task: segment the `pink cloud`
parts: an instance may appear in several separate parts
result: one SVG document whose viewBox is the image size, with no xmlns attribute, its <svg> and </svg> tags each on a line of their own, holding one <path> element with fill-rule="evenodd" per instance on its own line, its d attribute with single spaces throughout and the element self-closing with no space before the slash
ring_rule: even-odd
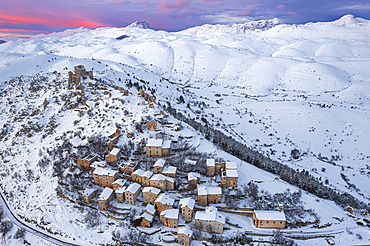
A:
<svg viewBox="0 0 370 246">
<path fill-rule="evenodd" d="M 292 16 L 298 14 L 295 12 L 285 12 L 284 14 Z"/>
<path fill-rule="evenodd" d="M 285 6 L 281 4 L 276 7 L 276 8 L 280 9 L 284 9 L 285 7 Z"/>
<path fill-rule="evenodd" d="M 49 27 L 78 27 L 82 26 L 88 28 L 94 28 L 104 26 L 106 26 L 106 24 L 88 20 L 84 20 L 61 18 L 56 17 L 54 18 L 39 18 L 23 16 L 15 15 L 10 15 L 0 14 L 0 24 L 14 24 L 18 25 L 23 24 L 34 24 L 40 24 Z"/>
</svg>

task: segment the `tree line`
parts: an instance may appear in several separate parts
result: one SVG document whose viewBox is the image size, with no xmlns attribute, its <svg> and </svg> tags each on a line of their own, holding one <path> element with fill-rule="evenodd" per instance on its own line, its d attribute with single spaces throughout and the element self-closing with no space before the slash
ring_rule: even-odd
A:
<svg viewBox="0 0 370 246">
<path fill-rule="evenodd" d="M 186 123 L 191 126 L 196 130 L 204 134 L 206 139 L 212 141 L 219 148 L 235 156 L 244 161 L 264 170 L 277 175 L 283 180 L 323 199 L 328 199 L 343 207 L 350 206 L 357 209 L 366 209 L 370 214 L 370 207 L 347 192 L 339 193 L 326 185 L 318 179 L 314 177 L 305 170 L 300 171 L 292 168 L 269 157 L 265 156 L 257 151 L 252 149 L 244 144 L 237 141 L 232 137 L 225 134 L 209 126 L 207 121 L 203 121 L 204 124 L 198 122 L 194 119 L 188 118 L 180 112 L 177 111 L 169 105 L 167 107 L 163 105 L 164 109 L 175 118 Z"/>
</svg>

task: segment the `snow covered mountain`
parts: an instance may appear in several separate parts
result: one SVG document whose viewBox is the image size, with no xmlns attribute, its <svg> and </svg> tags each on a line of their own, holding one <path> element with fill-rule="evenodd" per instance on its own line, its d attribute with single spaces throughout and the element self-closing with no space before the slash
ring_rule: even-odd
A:
<svg viewBox="0 0 370 246">
<path fill-rule="evenodd" d="M 146 29 L 150 29 L 149 24 L 147 22 L 143 21 L 137 21 L 133 23 L 126 27 L 131 28 L 135 28 Z"/>
<path fill-rule="evenodd" d="M 192 28 L 187 29 L 179 33 L 191 35 L 198 35 L 216 33 L 244 34 L 253 31 L 265 31 L 279 25 L 285 24 L 280 20 L 275 18 L 270 20 L 250 21 L 243 24 L 239 24 L 231 23 L 227 25 L 223 25 L 219 24 L 215 25 L 206 24 L 201 26 L 197 26 Z"/>
<path fill-rule="evenodd" d="M 105 224 L 108 232 L 101 238 L 91 235 L 79 222 L 65 223 L 64 217 L 84 219 L 72 205 L 60 202 L 54 193 L 57 183 L 52 166 L 45 169 L 40 162 L 44 154 L 68 138 L 75 148 L 74 156 L 79 154 L 77 146 L 87 144 L 87 138 L 98 132 L 102 132 L 108 124 L 122 123 L 122 117 L 126 121 L 123 126 L 127 132 L 135 132 L 134 123 L 164 109 L 159 106 L 149 110 L 137 106 L 136 88 L 125 104 L 115 99 L 118 95 L 115 86 L 127 86 L 125 82 L 131 80 L 156 91 L 155 96 L 159 105 L 169 105 L 187 117 L 207 124 L 262 153 L 300 172 L 308 172 L 339 192 L 347 192 L 367 204 L 370 198 L 370 157 L 368 151 L 370 112 L 370 46 L 370 21 L 348 15 L 336 21 L 325 23 L 308 23 L 304 25 L 286 25 L 277 19 L 264 21 L 225 25 L 205 25 L 178 32 L 155 31 L 147 28 L 147 23 L 137 22 L 134 26 L 140 28 L 100 28 L 93 30 L 81 28 L 0 44 L 0 80 L 2 105 L 0 119 L 1 132 L 5 135 L 0 145 L 3 154 L 0 164 L 3 168 L 1 185 L 8 193 L 16 187 L 20 194 L 10 199 L 19 214 L 37 222 L 41 218 L 51 222 L 50 228 L 55 232 L 60 230 L 65 237 L 80 237 L 96 242 L 108 243 L 113 228 Z M 107 83 L 96 91 L 86 90 L 89 94 L 87 103 L 93 112 L 88 113 L 89 109 L 65 110 L 63 106 L 70 93 L 65 87 L 68 70 L 79 64 L 84 64 L 87 70 L 93 70 L 96 77 Z M 332 203 L 306 195 L 305 201 L 321 216 L 321 223 L 336 223 L 332 216 L 344 217 L 344 212 Z M 241 185 L 253 180 L 262 182 L 265 190 L 273 188 L 263 182 L 274 179 L 274 175 L 253 169 L 253 175 L 249 174 L 246 168 Z M 193 145 L 202 142 L 201 148 L 218 152 L 213 145 L 197 136 Z M 129 116 L 113 111 L 116 107 L 130 111 Z M 72 101 L 82 100 L 77 93 L 71 96 Z M 286 184 L 278 184 L 275 191 L 287 188 Z M 24 178 L 29 169 L 33 172 L 28 181 Z M 195 130 L 185 129 L 184 134 L 196 134 Z M 324 215 L 328 211 L 334 211 L 335 215 Z M 68 153 L 62 151 L 61 157 L 66 158 Z M 27 200 L 30 193 L 34 193 L 34 198 Z M 69 171 L 67 166 L 66 174 L 75 175 Z M 348 245 L 354 241 L 344 241 Z M 124 39 L 116 40 L 125 35 Z"/>
</svg>

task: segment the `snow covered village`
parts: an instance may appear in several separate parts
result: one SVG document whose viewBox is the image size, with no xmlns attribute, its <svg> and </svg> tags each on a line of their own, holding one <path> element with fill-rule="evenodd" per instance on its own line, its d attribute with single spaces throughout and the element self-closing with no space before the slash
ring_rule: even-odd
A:
<svg viewBox="0 0 370 246">
<path fill-rule="evenodd" d="M 242 24 L 196 26 L 176 33 L 150 29 L 146 22 L 136 22 L 126 28 L 106 27 L 94 29 L 81 28 L 40 35 L 31 38 L 0 42 L 0 100 L 1 106 L 0 129 L 0 231 L 2 245 L 209 245 L 370 245 L 370 180 L 367 124 L 370 120 L 369 107 L 369 64 L 370 50 L 368 46 L 370 24 L 368 20 L 347 15 L 335 21 L 289 25 L 277 19 L 247 22 Z"/>
</svg>

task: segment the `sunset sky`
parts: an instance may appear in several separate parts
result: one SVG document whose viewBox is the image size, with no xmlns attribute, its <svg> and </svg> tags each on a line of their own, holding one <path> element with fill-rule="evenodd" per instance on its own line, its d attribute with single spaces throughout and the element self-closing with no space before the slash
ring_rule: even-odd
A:
<svg viewBox="0 0 370 246">
<path fill-rule="evenodd" d="M 370 0 L 261 0 L 230 0 L 226 1 L 212 0 L 180 0 L 170 1 L 158 0 L 146 1 L 124 0 L 65 0 L 61 1 L 45 0 L 0 0 L 0 36 L 11 35 L 27 37 L 37 34 L 62 31 L 66 29 L 79 27 L 94 28 L 106 26 L 124 27 L 137 20 L 147 21 L 152 28 L 170 31 L 182 30 L 186 28 L 207 23 L 211 24 L 242 23 L 246 21 L 255 20 L 277 18 L 288 24 L 298 24 L 310 22 L 327 21 L 335 20 L 346 14 L 350 14 L 370 20 Z"/>
</svg>

